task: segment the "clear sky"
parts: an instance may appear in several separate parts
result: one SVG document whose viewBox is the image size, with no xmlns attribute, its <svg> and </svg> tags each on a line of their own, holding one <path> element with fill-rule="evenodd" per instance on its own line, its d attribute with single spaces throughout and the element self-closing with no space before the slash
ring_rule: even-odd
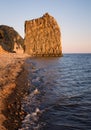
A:
<svg viewBox="0 0 91 130">
<path fill-rule="evenodd" d="M 6 25 L 14 27 L 15 30 L 20 33 L 20 35 L 24 37 L 24 24 L 25 20 L 29 20 L 40 17 L 45 13 L 47 12 L 51 15 L 54 16 L 58 23 L 61 29 L 62 37 L 62 43 L 63 53 L 91 53 L 91 0 L 0 0 L 0 25 Z"/>
</svg>

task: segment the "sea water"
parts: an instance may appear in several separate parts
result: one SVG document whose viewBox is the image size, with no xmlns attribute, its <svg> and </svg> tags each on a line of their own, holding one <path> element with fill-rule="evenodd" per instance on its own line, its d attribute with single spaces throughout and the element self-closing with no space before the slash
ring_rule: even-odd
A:
<svg viewBox="0 0 91 130">
<path fill-rule="evenodd" d="M 29 93 L 24 99 L 22 103 L 22 106 L 24 110 L 27 114 L 25 118 L 22 122 L 22 125 L 20 130 L 91 130 L 91 54 L 64 54 L 63 57 L 43 58 L 31 58 L 26 61 L 28 65 L 28 68 L 27 68 L 29 72 L 28 79 L 30 86 Z"/>
</svg>

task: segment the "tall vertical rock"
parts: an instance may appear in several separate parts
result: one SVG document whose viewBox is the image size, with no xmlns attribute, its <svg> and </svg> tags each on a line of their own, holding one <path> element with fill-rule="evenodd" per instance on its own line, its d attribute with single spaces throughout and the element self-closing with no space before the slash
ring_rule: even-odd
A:
<svg viewBox="0 0 91 130">
<path fill-rule="evenodd" d="M 25 52 L 31 55 L 32 56 L 62 56 L 62 52 L 61 39 L 61 34 L 60 29 L 55 19 L 47 13 L 41 17 L 40 18 L 27 21 L 25 21 L 25 38 L 24 42 L 25 46 Z"/>
</svg>

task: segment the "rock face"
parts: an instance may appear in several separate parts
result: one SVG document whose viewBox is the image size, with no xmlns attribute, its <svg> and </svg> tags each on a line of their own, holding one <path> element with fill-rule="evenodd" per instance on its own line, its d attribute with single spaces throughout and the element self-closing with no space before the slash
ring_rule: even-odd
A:
<svg viewBox="0 0 91 130">
<path fill-rule="evenodd" d="M 61 39 L 61 34 L 60 29 L 55 19 L 47 13 L 42 17 L 37 19 L 36 19 L 28 21 L 25 21 L 25 42 L 24 40 L 25 48 L 25 52 L 33 56 L 62 56 L 62 52 Z"/>
<path fill-rule="evenodd" d="M 8 52 L 3 49 L 1 45 L 0 46 L 0 54 L 7 54 Z"/>
<path fill-rule="evenodd" d="M 17 53 L 22 52 L 23 54 L 24 45 L 24 41 L 22 37 L 11 27 L 4 25 L 0 25 L 0 47 L 1 45 L 3 49 L 9 52 L 16 52 Z"/>
</svg>

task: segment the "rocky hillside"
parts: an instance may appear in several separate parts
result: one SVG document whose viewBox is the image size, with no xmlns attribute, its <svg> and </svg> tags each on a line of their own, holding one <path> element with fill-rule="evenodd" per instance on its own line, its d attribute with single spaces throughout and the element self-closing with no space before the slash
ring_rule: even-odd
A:
<svg viewBox="0 0 91 130">
<path fill-rule="evenodd" d="M 0 25 L 0 47 L 1 45 L 3 49 L 9 52 L 19 52 L 19 51 L 23 52 L 24 46 L 24 41 L 22 37 L 11 27 L 4 25 Z"/>
<path fill-rule="evenodd" d="M 33 56 L 62 56 L 62 52 L 61 39 L 61 34 L 60 29 L 55 19 L 47 13 L 41 17 L 40 18 L 27 21 L 25 21 L 25 42 L 24 40 L 25 48 L 25 52 Z"/>
</svg>

